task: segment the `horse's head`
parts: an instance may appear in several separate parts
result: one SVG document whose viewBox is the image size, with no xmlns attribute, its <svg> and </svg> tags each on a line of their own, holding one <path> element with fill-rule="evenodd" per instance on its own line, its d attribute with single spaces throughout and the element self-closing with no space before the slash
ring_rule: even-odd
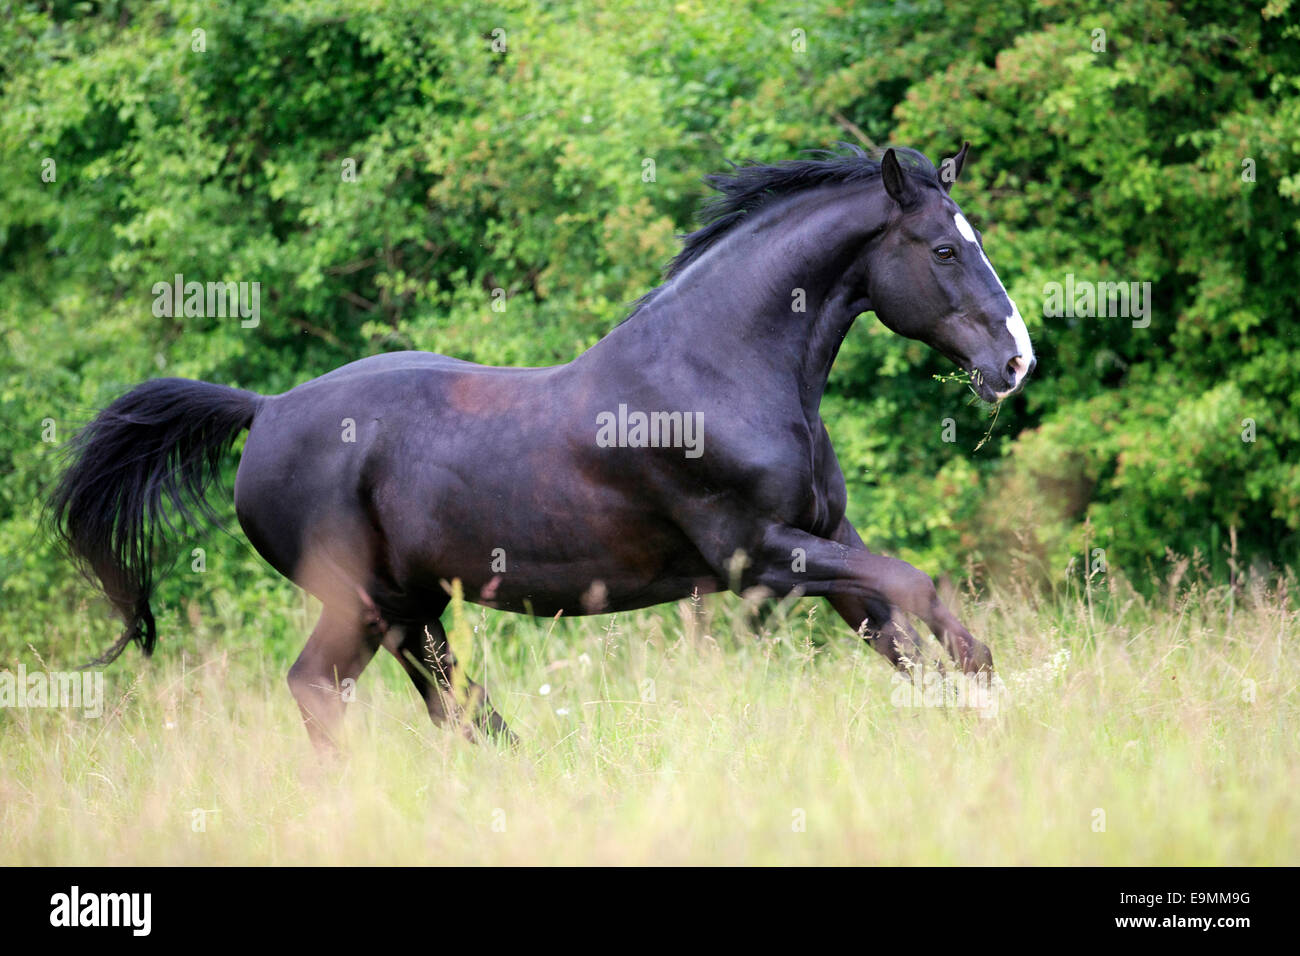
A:
<svg viewBox="0 0 1300 956">
<path fill-rule="evenodd" d="M 878 318 L 894 332 L 926 343 L 970 372 L 977 393 L 986 401 L 999 401 L 1019 389 L 1036 364 L 1025 324 L 983 251 L 981 239 L 947 192 L 964 163 L 969 143 L 946 165 L 948 174 L 937 180 L 906 171 L 893 150 L 886 151 L 881 162 L 881 182 L 896 208 L 874 251 L 869 276 L 869 301 Z"/>
</svg>

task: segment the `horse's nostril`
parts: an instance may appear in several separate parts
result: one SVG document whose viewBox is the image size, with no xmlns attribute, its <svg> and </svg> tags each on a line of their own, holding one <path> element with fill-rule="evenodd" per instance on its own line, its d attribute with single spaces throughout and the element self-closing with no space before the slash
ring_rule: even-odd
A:
<svg viewBox="0 0 1300 956">
<path fill-rule="evenodd" d="M 1015 356 L 1007 363 L 1006 370 L 1006 379 L 1013 384 L 1017 382 L 1019 373 L 1019 356 Z"/>
</svg>

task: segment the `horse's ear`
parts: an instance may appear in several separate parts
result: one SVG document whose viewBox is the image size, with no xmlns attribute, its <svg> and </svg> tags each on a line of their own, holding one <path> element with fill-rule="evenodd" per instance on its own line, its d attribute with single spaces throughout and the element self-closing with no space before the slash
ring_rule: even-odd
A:
<svg viewBox="0 0 1300 956">
<path fill-rule="evenodd" d="M 942 161 L 940 171 L 940 180 L 945 190 L 949 192 L 959 177 L 964 165 L 970 145 L 969 141 L 964 141 L 961 150 L 954 156 Z"/>
<path fill-rule="evenodd" d="M 895 151 L 891 148 L 886 150 L 881 161 L 881 170 L 882 180 L 885 190 L 901 207 L 906 208 L 912 205 L 916 198 L 917 188 L 908 178 L 899 164 Z"/>
</svg>

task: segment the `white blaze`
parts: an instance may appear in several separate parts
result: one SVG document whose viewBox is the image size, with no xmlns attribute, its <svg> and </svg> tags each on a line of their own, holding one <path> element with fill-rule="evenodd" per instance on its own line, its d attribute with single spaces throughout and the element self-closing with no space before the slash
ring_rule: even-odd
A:
<svg viewBox="0 0 1300 956">
<path fill-rule="evenodd" d="M 1033 359 L 1033 351 L 1025 324 L 1014 302 L 1009 297 L 999 277 L 984 253 L 970 224 L 960 212 L 954 215 L 955 226 L 963 238 L 974 245 L 975 249 L 1006 297 L 1011 310 L 1005 321 L 1008 329 L 1014 340 L 1018 355 L 1014 361 L 1016 372 L 1013 388 L 1022 381 Z M 997 393 L 999 398 L 1011 393 Z"/>
</svg>

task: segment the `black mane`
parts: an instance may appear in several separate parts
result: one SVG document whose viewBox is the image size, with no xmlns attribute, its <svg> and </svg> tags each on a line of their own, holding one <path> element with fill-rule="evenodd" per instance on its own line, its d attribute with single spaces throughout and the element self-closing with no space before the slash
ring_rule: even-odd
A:
<svg viewBox="0 0 1300 956">
<path fill-rule="evenodd" d="M 867 181 L 880 176 L 880 161 L 853 144 L 838 143 L 842 151 L 810 150 L 808 155 L 820 158 L 793 160 L 767 165 L 749 161 L 739 164 L 732 163 L 730 171 L 706 175 L 702 180 L 718 193 L 702 206 L 698 215 L 700 226 L 696 231 L 679 237 L 683 243 L 681 251 L 672 259 L 664 273 L 664 283 L 676 277 L 747 216 L 784 197 L 819 186 Z M 910 173 L 941 187 L 936 168 L 924 154 L 910 148 L 894 148 L 900 164 Z M 633 310 L 633 314 L 654 297 L 662 285 L 639 299 Z"/>
</svg>

